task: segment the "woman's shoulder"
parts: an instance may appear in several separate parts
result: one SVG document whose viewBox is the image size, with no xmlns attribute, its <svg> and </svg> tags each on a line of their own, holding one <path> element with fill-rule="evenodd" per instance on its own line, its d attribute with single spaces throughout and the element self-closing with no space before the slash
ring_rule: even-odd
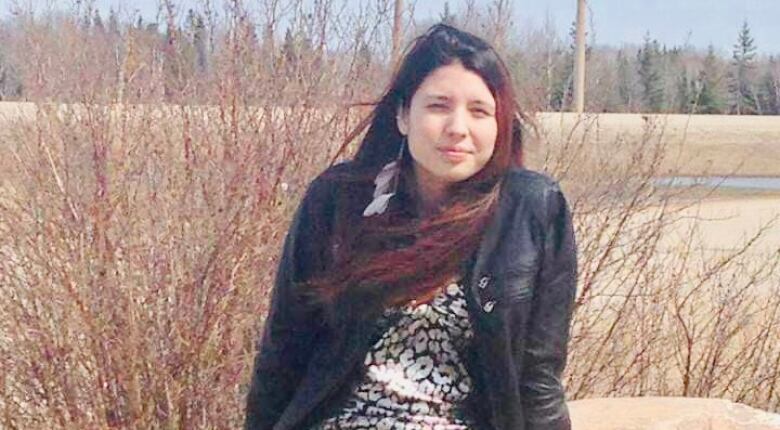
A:
<svg viewBox="0 0 780 430">
<path fill-rule="evenodd" d="M 512 168 L 508 172 L 504 182 L 505 192 L 510 196 L 509 201 L 511 205 L 520 205 L 525 208 L 525 213 L 539 220 L 544 224 L 548 224 L 559 215 L 569 213 L 569 205 L 557 180 L 547 174 L 523 168 Z"/>
<path fill-rule="evenodd" d="M 556 193 L 560 192 L 560 186 L 557 180 L 550 176 L 544 173 L 520 167 L 512 167 L 506 174 L 504 182 L 507 189 L 514 197 L 544 197 L 552 193 Z"/>
<path fill-rule="evenodd" d="M 303 197 L 303 201 L 314 208 L 321 208 L 333 204 L 338 195 L 344 194 L 345 190 L 351 192 L 355 192 L 354 187 L 362 186 L 361 172 L 352 161 L 343 161 L 328 167 L 314 177 L 309 184 Z"/>
<path fill-rule="evenodd" d="M 357 169 L 352 161 L 343 161 L 329 166 L 312 179 L 306 192 L 305 198 L 310 199 L 315 199 L 326 196 L 334 192 L 335 189 L 348 181 L 357 174 Z"/>
</svg>

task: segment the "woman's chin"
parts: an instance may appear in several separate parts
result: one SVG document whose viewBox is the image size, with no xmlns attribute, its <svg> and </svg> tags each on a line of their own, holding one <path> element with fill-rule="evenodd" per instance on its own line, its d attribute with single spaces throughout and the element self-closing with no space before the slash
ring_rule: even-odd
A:
<svg viewBox="0 0 780 430">
<path fill-rule="evenodd" d="M 462 163 L 462 164 L 451 166 L 438 172 L 436 176 L 441 180 L 450 183 L 455 183 L 464 181 L 475 175 L 479 170 L 465 164 L 467 163 Z"/>
</svg>

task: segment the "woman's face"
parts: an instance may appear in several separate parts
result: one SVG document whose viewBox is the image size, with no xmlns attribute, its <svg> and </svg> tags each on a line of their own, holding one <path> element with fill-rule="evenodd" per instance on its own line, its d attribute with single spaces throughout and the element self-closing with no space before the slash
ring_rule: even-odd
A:
<svg viewBox="0 0 780 430">
<path fill-rule="evenodd" d="M 399 109 L 398 126 L 401 133 L 407 137 L 416 175 L 418 181 L 426 181 L 428 186 L 445 187 L 452 183 L 465 180 L 479 172 L 487 163 L 493 154 L 497 135 L 496 102 L 488 87 L 479 75 L 464 68 L 459 62 L 437 68 L 427 76 L 412 97 L 408 110 Z"/>
</svg>

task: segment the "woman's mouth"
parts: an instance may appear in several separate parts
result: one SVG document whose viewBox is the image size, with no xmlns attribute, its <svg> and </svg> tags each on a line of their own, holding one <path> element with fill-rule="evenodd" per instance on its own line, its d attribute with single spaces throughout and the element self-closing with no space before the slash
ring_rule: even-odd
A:
<svg viewBox="0 0 780 430">
<path fill-rule="evenodd" d="M 458 162 L 462 161 L 466 159 L 469 153 L 468 151 L 465 151 L 454 148 L 439 148 L 440 153 L 444 156 L 444 158 L 451 162 Z"/>
</svg>

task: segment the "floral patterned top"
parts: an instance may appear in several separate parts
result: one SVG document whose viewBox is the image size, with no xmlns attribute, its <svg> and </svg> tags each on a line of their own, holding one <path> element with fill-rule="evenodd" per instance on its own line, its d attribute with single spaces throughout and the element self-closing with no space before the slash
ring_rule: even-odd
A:
<svg viewBox="0 0 780 430">
<path fill-rule="evenodd" d="M 407 429 L 467 430 L 472 425 L 459 407 L 471 390 L 473 384 L 462 363 L 461 354 L 473 337 L 467 311 L 463 287 L 458 283 L 451 283 L 427 304 L 412 304 L 387 310 L 379 320 L 382 336 L 371 348 L 364 360 L 366 374 L 336 413 L 319 424 L 316 428 L 322 430 L 347 429 Z"/>
</svg>

